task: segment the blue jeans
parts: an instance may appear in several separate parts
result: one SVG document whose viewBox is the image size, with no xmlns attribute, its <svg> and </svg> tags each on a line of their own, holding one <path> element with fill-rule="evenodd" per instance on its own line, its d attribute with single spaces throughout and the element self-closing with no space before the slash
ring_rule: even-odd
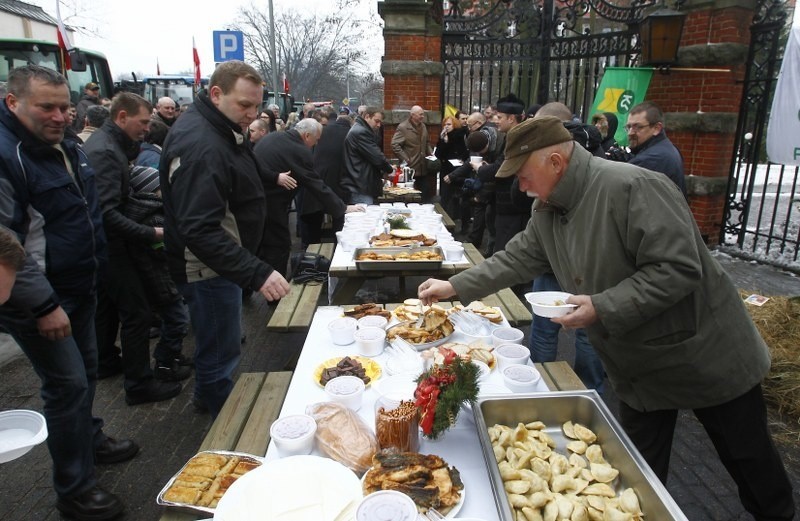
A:
<svg viewBox="0 0 800 521">
<path fill-rule="evenodd" d="M 589 341 L 584 329 L 576 329 L 575 334 L 575 347 L 576 351 L 574 368 L 575 372 L 587 388 L 594 389 L 602 395 L 604 388 L 604 370 L 601 362 L 595 350 Z M 556 359 L 558 343 L 558 333 L 562 326 L 548 319 L 534 314 L 530 342 L 531 356 L 534 362 L 550 362 Z M 555 276 L 549 272 L 535 279 L 533 283 L 533 291 L 562 291 Z"/>
<path fill-rule="evenodd" d="M 374 205 L 374 199 L 372 196 L 364 194 L 354 194 L 350 193 L 350 204 L 361 204 Z"/>
<path fill-rule="evenodd" d="M 47 445 L 53 461 L 54 488 L 59 497 L 71 497 L 82 493 L 97 485 L 94 469 L 94 447 L 105 441 L 106 437 L 102 432 L 103 420 L 91 416 L 95 391 L 97 364 L 97 348 L 94 321 L 96 299 L 94 295 L 76 297 L 59 297 L 63 309 L 69 317 L 73 335 L 58 341 L 51 341 L 39 335 L 35 319 L 21 316 L 12 311 L 0 313 L 0 327 L 13 337 L 31 362 L 42 383 L 41 394 L 48 431 Z"/>
<path fill-rule="evenodd" d="M 160 338 L 154 350 L 153 356 L 156 361 L 163 362 L 169 362 L 182 355 L 183 340 L 188 333 L 189 315 L 188 309 L 182 298 L 177 298 L 176 300 L 165 305 L 156 307 L 156 309 L 162 321 Z"/>
<path fill-rule="evenodd" d="M 233 387 L 232 375 L 240 360 L 241 342 L 241 309 L 242 291 L 240 287 L 221 276 L 206 280 L 178 285 L 178 289 L 183 295 L 188 306 L 195 335 L 195 399 L 208 408 L 213 418 L 216 418 Z"/>
</svg>

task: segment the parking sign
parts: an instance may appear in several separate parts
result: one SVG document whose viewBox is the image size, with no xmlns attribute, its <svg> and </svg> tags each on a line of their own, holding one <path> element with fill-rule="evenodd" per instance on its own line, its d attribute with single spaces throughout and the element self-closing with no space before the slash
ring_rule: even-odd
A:
<svg viewBox="0 0 800 521">
<path fill-rule="evenodd" d="M 241 31 L 213 31 L 214 53 L 214 61 L 218 63 L 233 60 L 237 60 L 244 61 L 243 34 Z"/>
</svg>

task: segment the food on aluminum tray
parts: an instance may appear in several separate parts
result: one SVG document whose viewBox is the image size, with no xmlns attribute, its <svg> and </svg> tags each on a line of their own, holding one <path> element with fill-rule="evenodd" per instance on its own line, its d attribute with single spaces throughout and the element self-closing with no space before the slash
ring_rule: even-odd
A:
<svg viewBox="0 0 800 521">
<path fill-rule="evenodd" d="M 416 327 L 415 323 L 408 322 L 399 324 L 388 329 L 386 338 L 390 341 L 399 336 L 401 338 L 413 344 L 422 344 L 436 341 L 450 336 L 454 332 L 454 327 L 448 318 L 445 310 L 438 307 L 431 307 L 424 313 L 421 327 Z"/>
<path fill-rule="evenodd" d="M 485 363 L 491 369 L 496 365 L 496 359 L 493 353 L 493 347 L 480 343 L 474 343 L 469 345 L 453 342 L 447 342 L 438 346 L 430 348 L 422 353 L 423 358 L 432 358 L 434 363 L 439 364 L 443 363 L 449 350 L 458 356 L 467 360 L 473 360 Z"/>
<path fill-rule="evenodd" d="M 464 487 L 457 469 L 448 465 L 441 457 L 434 455 L 425 455 L 413 452 L 398 452 L 390 450 L 385 450 L 374 454 L 372 467 L 364 477 L 363 486 L 365 495 L 381 490 L 396 490 L 409 496 L 423 513 L 432 507 L 444 515 L 451 511 L 461 500 Z"/>
<path fill-rule="evenodd" d="M 410 252 L 403 252 L 396 254 L 388 254 L 371 251 L 364 252 L 358 255 L 355 260 L 360 261 L 439 261 L 443 260 L 442 255 L 437 252 L 428 250 L 420 250 L 422 251 Z"/>
<path fill-rule="evenodd" d="M 459 305 L 455 305 L 452 307 L 450 312 L 461 310 L 469 311 L 488 320 L 493 323 L 498 324 L 503 322 L 503 317 L 501 313 L 498 309 L 486 305 L 480 301 L 474 301 L 465 306 Z"/>
<path fill-rule="evenodd" d="M 215 508 L 220 499 L 234 481 L 251 470 L 260 466 L 261 462 L 253 457 L 213 452 L 201 452 L 191 458 L 181 471 L 177 474 L 172 483 L 160 497 L 162 501 L 181 506 Z"/>
<path fill-rule="evenodd" d="M 618 495 L 614 487 L 620 472 L 604 459 L 602 448 L 597 442 L 597 436 L 588 427 L 569 421 L 563 424 L 562 432 L 571 441 L 567 443 L 565 455 L 556 451 L 556 442 L 546 431 L 544 422 L 537 421 L 526 424 L 519 423 L 515 428 L 498 424 L 487 429 L 506 493 L 517 519 L 623 519 L 633 521 L 641 521 L 644 515 L 641 510 L 638 497 L 634 489 L 626 488 Z"/>
<path fill-rule="evenodd" d="M 391 320 L 392 316 L 391 312 L 384 309 L 379 304 L 371 303 L 356 305 L 353 309 L 344 311 L 343 314 L 357 319 L 363 318 L 365 316 L 377 315 L 385 317 L 387 320 Z"/>
</svg>

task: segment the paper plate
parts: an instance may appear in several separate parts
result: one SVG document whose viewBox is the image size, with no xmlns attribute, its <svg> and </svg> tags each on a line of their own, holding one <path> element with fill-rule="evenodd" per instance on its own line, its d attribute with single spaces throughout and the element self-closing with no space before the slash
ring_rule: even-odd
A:
<svg viewBox="0 0 800 521">
<path fill-rule="evenodd" d="M 299 521 L 333 519 L 353 502 L 360 500 L 363 496 L 360 480 L 352 471 L 343 465 L 330 459 L 316 456 L 293 456 L 287 458 L 270 461 L 243 476 L 232 485 L 221 499 L 214 514 L 214 521 Z"/>
<path fill-rule="evenodd" d="M 366 375 L 370 378 L 370 383 L 365 384 L 368 386 L 380 377 L 382 373 L 381 366 L 376 362 L 370 358 L 359 356 L 350 356 L 348 357 L 359 362 L 365 370 Z M 315 383 L 321 387 L 325 387 L 320 382 L 320 378 L 324 369 L 328 367 L 336 366 L 344 357 L 337 357 L 326 360 L 315 368 L 313 375 Z"/>
</svg>

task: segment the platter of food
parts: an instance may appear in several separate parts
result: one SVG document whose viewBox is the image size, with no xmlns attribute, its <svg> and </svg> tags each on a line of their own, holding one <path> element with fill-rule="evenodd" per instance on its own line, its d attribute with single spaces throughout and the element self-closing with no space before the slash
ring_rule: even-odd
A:
<svg viewBox="0 0 800 521">
<path fill-rule="evenodd" d="M 444 259 L 443 250 L 438 246 L 407 247 L 390 247 L 378 248 L 372 247 L 356 248 L 354 252 L 355 264 L 359 270 L 370 271 L 380 271 L 389 270 L 393 271 L 414 270 L 426 270 L 439 269 Z"/>
<path fill-rule="evenodd" d="M 380 378 L 382 371 L 380 365 L 375 361 L 367 357 L 355 356 L 345 356 L 332 358 L 325 361 L 317 366 L 314 371 L 313 376 L 315 382 L 322 387 L 331 379 L 337 376 L 356 376 L 362 379 L 368 387 L 372 381 Z"/>
<path fill-rule="evenodd" d="M 465 499 L 465 489 L 458 470 L 450 465 L 442 458 L 436 455 L 428 455 L 412 452 L 380 451 L 373 458 L 373 467 L 366 472 L 361 480 L 364 496 L 380 490 L 396 490 L 408 495 L 415 503 L 419 511 L 423 513 L 432 508 L 444 515 L 446 519 L 453 519 L 461 509 Z"/>
<path fill-rule="evenodd" d="M 494 355 L 492 346 L 478 343 L 470 345 L 457 342 L 446 342 L 434 347 L 430 348 L 423 353 L 423 357 L 428 357 L 432 358 L 434 363 L 439 364 L 443 364 L 447 350 L 454 352 L 458 356 L 470 360 L 482 362 L 491 370 L 496 366 L 496 358 Z"/>
<path fill-rule="evenodd" d="M 165 506 L 175 507 L 182 510 L 206 513 L 213 513 L 222 497 L 237 480 L 263 464 L 262 459 L 248 454 L 226 451 L 203 451 L 192 457 L 167 483 L 157 496 L 157 504 Z"/>
<path fill-rule="evenodd" d="M 431 307 L 424 313 L 422 323 L 418 327 L 415 321 L 408 321 L 397 324 L 387 329 L 387 340 L 390 342 L 397 337 L 402 338 L 408 342 L 418 351 L 422 351 L 439 345 L 448 341 L 454 331 L 454 327 L 448 318 L 445 310 L 438 307 Z"/>
<path fill-rule="evenodd" d="M 220 502 L 214 516 L 214 521 L 256 521 L 311 520 L 336 519 L 354 503 L 362 498 L 361 484 L 356 474 L 343 465 L 329 458 L 301 455 L 274 460 L 246 476 L 233 485 Z"/>
<path fill-rule="evenodd" d="M 378 316 L 382 316 L 388 320 L 392 319 L 392 313 L 389 311 L 384 309 L 381 305 L 373 303 L 367 303 L 354 306 L 352 309 L 344 310 L 343 315 L 348 317 L 352 317 L 358 319 L 368 316 L 376 315 Z"/>
<path fill-rule="evenodd" d="M 435 237 L 429 237 L 422 233 L 411 230 L 401 229 L 395 229 L 388 233 L 381 233 L 370 238 L 370 245 L 373 247 L 379 247 L 383 248 L 388 247 L 430 246 L 436 245 L 437 241 Z"/>
</svg>

